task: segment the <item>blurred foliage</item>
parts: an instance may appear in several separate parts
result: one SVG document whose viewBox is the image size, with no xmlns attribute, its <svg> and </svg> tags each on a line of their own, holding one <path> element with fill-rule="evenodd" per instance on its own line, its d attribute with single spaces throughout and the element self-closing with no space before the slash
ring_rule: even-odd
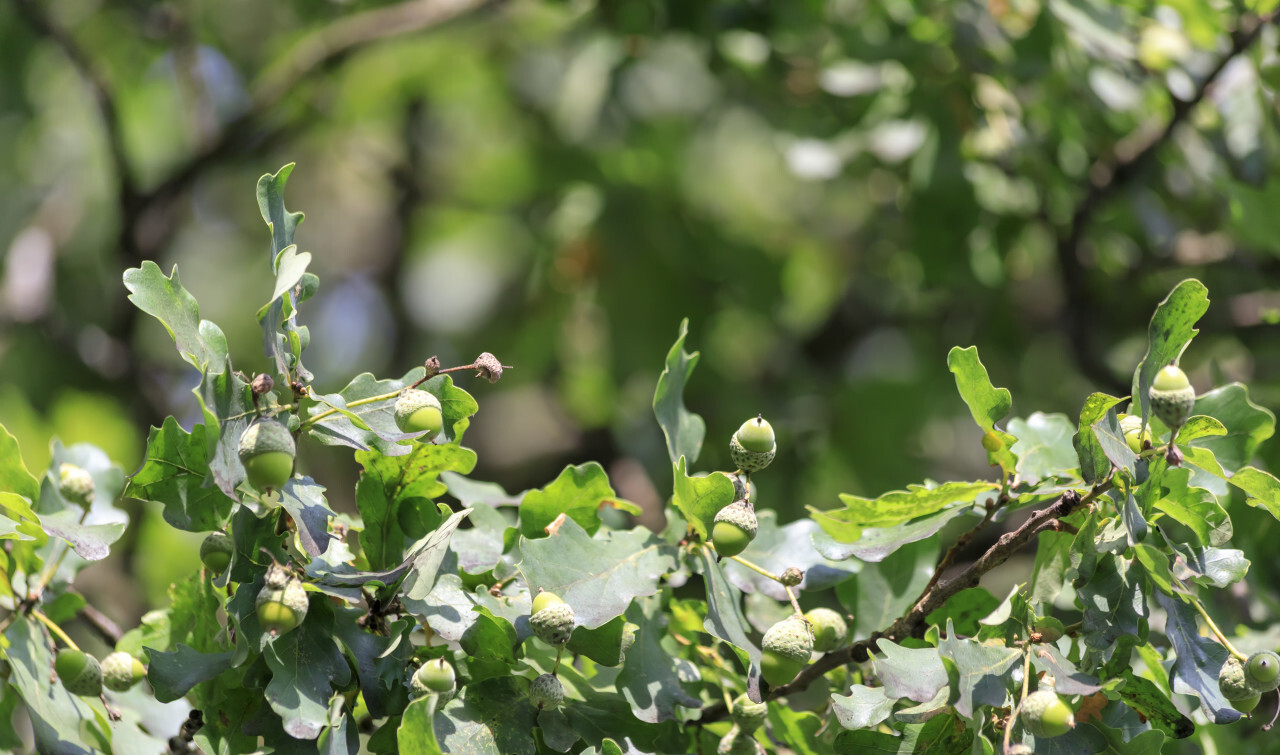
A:
<svg viewBox="0 0 1280 755">
<path fill-rule="evenodd" d="M 1273 1 L 1175 0 L 1162 4 L 1084 0 L 710 2 L 706 0 L 324 2 L 18 0 L 0 6 L 0 419 L 21 439 L 28 466 L 41 468 L 51 438 L 94 441 L 129 468 L 140 460 L 143 427 L 169 414 L 194 422 L 193 372 L 125 299 L 119 273 L 147 258 L 180 270 L 185 284 L 226 332 L 236 364 L 267 368 L 257 324 L 242 313 L 272 293 L 260 257 L 270 247 L 246 188 L 268 169 L 299 162 L 289 204 L 308 213 L 297 239 L 325 283 L 304 319 L 317 337 L 309 360 L 319 392 L 335 391 L 358 371 L 399 375 L 435 353 L 449 366 L 489 350 L 516 367 L 488 398 L 467 439 L 482 461 L 475 475 L 516 491 L 546 484 L 565 463 L 601 460 L 622 496 L 654 512 L 668 473 L 661 434 L 649 416 L 654 372 L 684 317 L 703 362 L 684 399 L 707 420 L 706 467 L 728 466 L 727 437 L 745 418 L 764 411 L 778 431 L 780 453 L 765 490 L 786 522 L 845 493 L 872 497 L 921 479 L 990 476 L 979 435 L 954 393 L 945 358 L 951 345 L 978 345 L 995 384 L 1013 389 L 1015 416 L 1034 406 L 1075 416 L 1093 389 L 1124 396 L 1155 304 L 1183 277 L 1202 279 L 1216 300 L 1183 364 L 1198 390 L 1242 379 L 1262 406 L 1280 406 L 1280 238 L 1276 90 L 1280 74 Z M 349 511 L 356 470 L 311 447 L 307 466 Z M 1231 510 L 1240 537 L 1272 537 L 1272 519 L 1242 505 Z M 1275 585 L 1280 566 L 1261 562 L 1249 580 Z"/>
</svg>

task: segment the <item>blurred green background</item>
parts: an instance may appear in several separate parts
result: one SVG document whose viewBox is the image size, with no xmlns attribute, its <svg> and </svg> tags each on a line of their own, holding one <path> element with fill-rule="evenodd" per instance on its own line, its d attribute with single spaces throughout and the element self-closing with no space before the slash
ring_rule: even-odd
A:
<svg viewBox="0 0 1280 755">
<path fill-rule="evenodd" d="M 921 480 L 989 477 L 978 434 L 945 366 L 951 345 L 977 345 L 994 383 L 1013 390 L 1015 413 L 1076 412 L 1091 390 L 1126 396 L 1153 308 L 1181 278 L 1200 277 L 1214 302 L 1183 362 L 1197 389 L 1242 379 L 1262 406 L 1280 406 L 1280 184 L 1277 180 L 1277 27 L 1256 23 L 1276 2 L 1038 2 L 582 0 L 270 1 L 18 0 L 0 7 L 0 421 L 20 438 L 28 467 L 45 465 L 50 437 L 97 443 L 131 471 L 140 461 L 146 427 L 173 413 L 189 425 L 198 414 L 190 389 L 195 381 L 160 326 L 128 304 L 120 273 L 148 258 L 179 270 L 183 282 L 230 338 L 236 366 L 247 374 L 268 368 L 254 311 L 271 295 L 268 236 L 253 195 L 256 178 L 296 160 L 286 201 L 308 215 L 297 236 L 322 284 L 300 317 L 313 334 L 308 363 L 320 392 L 334 392 L 360 371 L 394 378 L 436 353 L 447 367 L 489 350 L 514 367 L 497 386 L 460 378 L 482 405 L 466 441 L 480 454 L 475 476 L 516 491 L 545 484 L 567 463 L 601 460 L 621 494 L 645 506 L 652 526 L 671 483 L 664 448 L 650 409 L 655 380 L 682 318 L 690 318 L 689 347 L 703 354 L 685 399 L 709 424 L 700 469 L 726 468 L 729 433 L 760 411 L 779 432 L 779 460 L 758 480 L 764 502 L 788 521 L 847 492 L 871 496 Z M 132 533 L 117 579 L 144 581 L 147 595 L 123 599 L 115 614 L 127 622 L 189 562 L 160 550 L 149 524 Z M 302 468 L 326 484 L 334 507 L 350 510 L 356 466 L 346 451 L 304 447 Z M 1231 510 L 1246 552 L 1275 537 L 1275 522 L 1238 502 Z M 1254 560 L 1253 584 L 1275 584 L 1280 567 Z"/>
</svg>

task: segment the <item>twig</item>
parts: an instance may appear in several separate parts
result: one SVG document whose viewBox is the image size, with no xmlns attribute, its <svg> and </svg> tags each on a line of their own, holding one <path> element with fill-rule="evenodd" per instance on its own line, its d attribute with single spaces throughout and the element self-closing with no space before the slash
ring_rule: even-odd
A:
<svg viewBox="0 0 1280 755">
<path fill-rule="evenodd" d="M 925 592 L 933 588 L 946 570 L 950 567 L 961 550 L 969 545 L 979 532 L 985 528 L 992 520 L 996 512 L 1007 502 L 1007 498 L 999 502 L 987 504 L 986 514 L 979 523 L 956 539 L 939 563 L 925 588 Z"/>
<path fill-rule="evenodd" d="M 927 616 L 960 591 L 977 584 L 981 577 L 1004 562 L 1033 539 L 1036 535 L 1053 521 L 1067 516 L 1090 503 L 1110 488 L 1112 483 L 1110 476 L 1093 487 L 1086 496 L 1069 490 L 1052 503 L 1032 514 L 1017 530 L 1005 534 L 977 560 L 954 579 L 940 582 L 922 595 L 908 612 L 882 631 L 873 632 L 868 638 L 826 654 L 808 666 L 790 683 L 771 689 L 765 699 L 774 699 L 806 689 L 814 680 L 835 668 L 854 662 L 865 663 L 879 638 L 894 640 L 923 635 Z M 701 721 L 705 723 L 723 718 L 728 709 L 719 702 L 704 709 Z"/>
<path fill-rule="evenodd" d="M 32 609 L 29 614 L 42 623 L 68 647 L 74 650 L 80 651 L 78 646 L 56 623 L 51 621 L 44 613 L 37 609 Z"/>
<path fill-rule="evenodd" d="M 117 624 L 93 606 L 86 603 L 78 612 L 86 621 L 105 641 L 113 647 L 120 641 L 124 633 Z"/>
<path fill-rule="evenodd" d="M 1247 30 L 1243 25 L 1231 34 L 1231 46 L 1215 63 L 1189 98 L 1182 100 L 1168 92 L 1173 112 L 1165 126 L 1152 136 L 1142 140 L 1138 131 L 1125 137 L 1117 144 L 1122 145 L 1136 141 L 1143 146 L 1128 148 L 1118 157 L 1098 157 L 1087 172 L 1090 179 L 1085 195 L 1076 206 L 1068 226 L 1059 231 L 1055 245 L 1068 309 L 1072 315 L 1066 324 L 1069 338 L 1077 362 L 1084 373 L 1100 384 L 1124 391 L 1128 387 L 1113 374 L 1102 358 L 1103 351 L 1093 346 L 1093 313 L 1099 309 L 1094 306 L 1085 283 L 1085 270 L 1078 256 L 1080 246 L 1089 225 L 1102 203 L 1141 174 L 1147 164 L 1154 160 L 1160 147 L 1170 139 L 1177 128 L 1205 98 L 1220 74 L 1233 59 L 1246 51 L 1258 38 L 1263 28 L 1277 19 L 1280 9 L 1259 17 Z"/>
</svg>

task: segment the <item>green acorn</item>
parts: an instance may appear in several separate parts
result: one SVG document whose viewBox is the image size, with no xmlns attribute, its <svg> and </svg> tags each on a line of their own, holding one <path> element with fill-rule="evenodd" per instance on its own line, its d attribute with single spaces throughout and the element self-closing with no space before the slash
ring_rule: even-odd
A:
<svg viewBox="0 0 1280 755">
<path fill-rule="evenodd" d="M 720 741 L 717 748 L 717 755 L 763 755 L 765 751 L 761 745 L 753 738 L 752 734 L 734 726 Z"/>
<path fill-rule="evenodd" d="M 257 489 L 267 491 L 278 489 L 291 478 L 296 447 L 293 437 L 282 423 L 271 418 L 250 424 L 241 435 L 238 446 L 238 455 L 245 468 L 248 480 Z"/>
<path fill-rule="evenodd" d="M 1023 701 L 1021 718 L 1025 729 L 1037 738 L 1050 738 L 1063 735 L 1076 725 L 1071 708 L 1052 690 L 1040 690 L 1030 695 Z"/>
<path fill-rule="evenodd" d="M 263 632 L 276 636 L 289 632 L 303 622 L 309 607 L 308 595 L 301 581 L 291 575 L 280 565 L 274 564 L 269 568 L 266 578 L 266 582 L 257 595 L 255 602 L 259 623 Z"/>
<path fill-rule="evenodd" d="M 753 732 L 763 724 L 767 717 L 768 708 L 766 702 L 756 703 L 752 702 L 746 695 L 741 695 L 734 702 L 731 717 L 732 721 L 745 733 Z"/>
<path fill-rule="evenodd" d="M 1243 713 L 1249 713 L 1257 707 L 1261 699 L 1261 693 L 1257 693 L 1249 697 L 1235 700 L 1227 700 L 1232 708 Z"/>
<path fill-rule="evenodd" d="M 772 461 L 776 453 L 776 443 L 772 426 L 758 414 L 757 418 L 746 421 L 731 438 L 730 449 L 732 462 L 742 471 L 749 473 L 765 469 Z"/>
<path fill-rule="evenodd" d="M 96 658 L 77 649 L 65 648 L 58 651 L 55 658 L 54 669 L 64 688 L 70 693 L 78 696 L 91 697 L 100 695 L 102 691 L 103 675 L 101 667 Z"/>
<path fill-rule="evenodd" d="M 761 665 L 764 678 L 772 686 L 777 687 L 792 681 L 808 662 L 812 654 L 813 640 L 809 624 L 799 615 L 793 615 L 775 624 L 766 631 L 762 640 L 763 655 Z"/>
<path fill-rule="evenodd" d="M 529 696 L 532 703 L 539 709 L 554 709 L 560 706 L 564 698 L 564 687 L 554 674 L 542 674 L 532 682 L 529 691 Z"/>
<path fill-rule="evenodd" d="M 815 608 L 803 615 L 810 622 L 814 638 L 813 651 L 823 653 L 830 652 L 842 646 L 848 638 L 849 631 L 845 619 L 837 612 L 828 608 Z"/>
<path fill-rule="evenodd" d="M 742 552 L 756 536 L 758 528 L 757 518 L 751 505 L 745 501 L 736 501 L 722 508 L 717 514 L 714 520 L 711 537 L 718 554 L 724 557 L 734 556 Z"/>
<path fill-rule="evenodd" d="M 575 626 L 575 616 L 572 608 L 555 594 L 543 591 L 534 598 L 529 623 L 536 637 L 549 644 L 557 646 L 567 644 Z"/>
<path fill-rule="evenodd" d="M 211 533 L 205 538 L 200 547 L 200 557 L 203 564 L 211 573 L 220 574 L 228 568 L 234 551 L 234 544 L 231 537 L 226 533 L 219 530 Z"/>
<path fill-rule="evenodd" d="M 64 499 L 87 508 L 92 502 L 95 490 L 95 484 L 91 475 L 84 469 L 76 465 L 68 463 L 62 463 L 59 467 L 59 492 Z"/>
<path fill-rule="evenodd" d="M 1143 425 L 1141 417 L 1135 415 L 1123 414 L 1118 415 L 1119 425 L 1128 446 L 1136 454 L 1141 453 L 1143 444 Z"/>
<path fill-rule="evenodd" d="M 1267 692 L 1280 687 L 1280 655 L 1272 651 L 1261 651 L 1251 655 L 1244 664 L 1246 679 L 1253 690 L 1260 693 Z"/>
<path fill-rule="evenodd" d="M 1250 685 L 1244 665 L 1234 656 L 1228 658 L 1220 670 L 1218 678 L 1218 685 L 1221 692 L 1228 701 L 1246 700 L 1259 692 Z"/>
<path fill-rule="evenodd" d="M 1185 373 L 1175 365 L 1169 365 L 1160 370 L 1155 377 L 1148 393 L 1152 410 L 1157 417 L 1169 428 L 1176 430 L 1191 416 L 1195 401 L 1195 393 Z"/>
<path fill-rule="evenodd" d="M 431 442 L 443 428 L 443 416 L 440 402 L 432 393 L 419 389 L 407 389 L 401 393 L 394 406 L 394 416 L 397 427 L 404 433 L 426 432 L 415 440 L 422 442 Z"/>
<path fill-rule="evenodd" d="M 431 694 L 439 694 L 444 699 L 451 696 L 456 689 L 456 673 L 451 663 L 446 659 L 442 657 L 425 662 L 413 675 L 410 681 L 411 696 L 416 699 Z"/>
<path fill-rule="evenodd" d="M 112 691 L 123 692 L 130 689 L 146 676 L 146 669 L 138 659 L 125 652 L 113 652 L 105 657 L 101 663 L 101 671 L 104 686 Z"/>
</svg>

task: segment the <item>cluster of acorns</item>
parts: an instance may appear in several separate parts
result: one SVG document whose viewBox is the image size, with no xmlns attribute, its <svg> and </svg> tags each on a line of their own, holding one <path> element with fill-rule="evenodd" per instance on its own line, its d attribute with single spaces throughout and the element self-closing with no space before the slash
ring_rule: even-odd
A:
<svg viewBox="0 0 1280 755">
<path fill-rule="evenodd" d="M 1258 705 L 1262 694 L 1280 688 L 1280 655 L 1271 651 L 1261 651 L 1249 656 L 1243 663 L 1235 656 L 1229 657 L 1219 673 L 1218 682 L 1221 693 L 1236 710 L 1248 713 Z"/>
<path fill-rule="evenodd" d="M 125 652 L 114 652 L 106 656 L 100 663 L 95 657 L 75 648 L 62 648 L 55 656 L 54 669 L 63 686 L 69 693 L 80 696 L 95 697 L 102 694 L 103 687 L 116 692 L 128 691 L 148 673 L 140 660 Z"/>
</svg>

